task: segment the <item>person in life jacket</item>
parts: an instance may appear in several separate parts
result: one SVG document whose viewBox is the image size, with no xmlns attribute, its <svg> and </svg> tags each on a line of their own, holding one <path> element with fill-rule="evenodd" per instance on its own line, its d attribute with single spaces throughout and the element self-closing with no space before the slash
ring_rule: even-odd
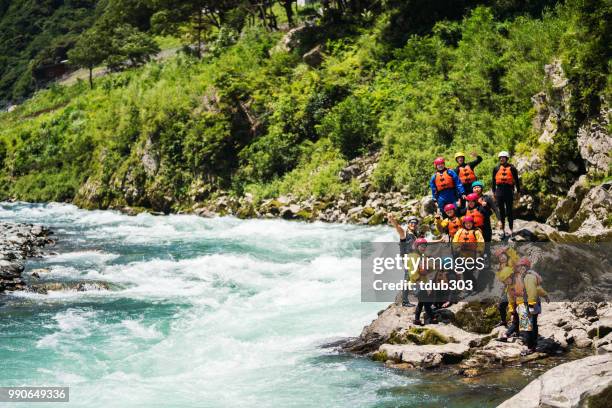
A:
<svg viewBox="0 0 612 408">
<path fill-rule="evenodd" d="M 531 270 L 531 261 L 527 258 L 521 258 L 514 264 L 512 281 L 509 285 L 507 291 L 509 304 L 513 313 L 513 324 L 509 331 L 518 329 L 525 338 L 527 349 L 520 354 L 527 355 L 536 351 L 538 332 L 538 317 L 541 312 L 541 303 L 540 298 L 544 296 L 548 302 L 548 297 L 546 291 L 541 287 L 542 279 L 535 271 Z"/>
<path fill-rule="evenodd" d="M 501 218 L 498 207 L 494 198 L 490 195 L 484 193 L 484 183 L 479 180 L 472 183 L 472 192 L 478 194 L 479 198 L 478 200 L 480 205 L 489 209 L 496 217 L 499 221 Z"/>
<path fill-rule="evenodd" d="M 424 238 L 418 238 L 414 244 L 414 252 L 409 255 L 410 258 L 416 258 L 414 262 L 409 260 L 408 265 L 410 265 L 410 281 L 417 284 L 425 283 L 429 280 L 427 276 L 430 272 L 427 268 L 427 262 L 421 262 L 421 255 L 426 254 L 427 244 L 427 240 Z M 420 318 L 423 309 L 425 309 L 425 324 L 435 323 L 435 321 L 432 309 L 432 303 L 429 298 L 429 293 L 417 286 L 417 290 L 416 290 L 418 302 L 415 311 L 415 318 L 413 322 L 416 325 L 423 325 Z M 414 269 L 412 265 L 419 265 Z"/>
<path fill-rule="evenodd" d="M 457 162 L 457 166 L 454 170 L 458 176 L 464 187 L 465 193 L 466 195 L 472 192 L 472 183 L 478 179 L 474 171 L 475 167 L 481 163 L 483 159 L 473 151 L 470 156 L 476 159 L 468 163 L 465 162 L 465 153 L 461 152 L 457 152 L 455 155 L 455 161 Z"/>
<path fill-rule="evenodd" d="M 458 204 L 458 200 L 465 195 L 464 187 L 456 173 L 445 166 L 445 160 L 441 157 L 439 157 L 434 160 L 435 171 L 430 180 L 430 187 L 434 201 L 436 201 L 439 209 L 443 209 L 445 205 L 450 203 L 454 204 Z M 444 213 L 442 217 L 446 217 Z"/>
<path fill-rule="evenodd" d="M 503 284 L 501 296 L 498 306 L 498 310 L 500 314 L 501 320 L 495 327 L 503 326 L 507 328 L 508 299 L 507 296 L 507 288 L 512 282 L 507 279 L 512 277 L 514 265 L 519 258 L 518 255 L 514 249 L 505 246 L 502 246 L 495 248 L 494 253 L 498 263 L 498 271 L 496 275 L 499 281 Z"/>
<path fill-rule="evenodd" d="M 476 193 L 472 193 L 466 196 L 467 206 L 464 212 L 466 216 L 471 216 L 474 220 L 474 226 L 480 229 L 483 235 L 485 242 L 491 242 L 492 235 L 492 231 L 490 219 L 491 212 L 485 201 L 480 201 L 480 197 Z"/>
<path fill-rule="evenodd" d="M 396 230 L 399 236 L 400 246 L 400 254 L 402 258 L 412 250 L 414 243 L 418 239 L 419 230 L 418 232 L 419 220 L 417 216 L 409 216 L 407 220 L 407 225 L 405 229 L 401 226 L 393 214 L 389 213 L 387 217 L 390 222 Z M 405 289 L 402 293 L 402 306 L 407 307 L 414 307 L 415 305 L 409 301 L 409 291 Z M 405 279 L 409 279 L 408 275 Z"/>
<path fill-rule="evenodd" d="M 452 243 L 452 252 L 463 258 L 476 258 L 482 254 L 484 245 L 484 238 L 480 230 L 474 226 L 474 218 L 469 215 L 465 215 L 462 219 L 463 225 L 454 235 Z M 473 270 L 467 269 L 462 273 L 462 279 L 465 281 L 472 281 L 474 286 L 476 283 L 476 278 Z"/>
<path fill-rule="evenodd" d="M 508 162 L 510 156 L 507 151 L 503 151 L 498 154 L 499 164 L 493 169 L 492 178 L 492 190 L 495 196 L 496 201 L 499 208 L 500 216 L 498 226 L 505 234 L 505 221 L 507 217 L 511 237 L 513 233 L 513 223 L 514 219 L 512 210 L 515 190 L 517 194 L 517 200 L 520 189 L 520 182 L 517 168 Z"/>
<path fill-rule="evenodd" d="M 475 221 L 473 217 L 469 215 L 465 215 L 462 219 L 463 226 L 456 232 L 453 238 L 452 243 L 485 243 L 484 238 L 481 232 L 478 228 L 475 228 Z"/>
<path fill-rule="evenodd" d="M 440 214 L 438 213 L 435 214 L 435 220 L 436 228 L 439 233 L 447 233 L 449 242 L 451 241 L 455 234 L 462 226 L 462 222 L 460 217 L 462 211 L 454 204 L 450 203 L 445 205 L 443 209 L 445 214 L 446 214 L 446 218 L 442 218 Z"/>
</svg>

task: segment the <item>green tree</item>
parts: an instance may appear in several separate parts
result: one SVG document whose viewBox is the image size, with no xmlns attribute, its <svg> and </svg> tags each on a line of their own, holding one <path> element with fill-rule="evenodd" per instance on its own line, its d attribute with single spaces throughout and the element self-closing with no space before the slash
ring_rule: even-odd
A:
<svg viewBox="0 0 612 408">
<path fill-rule="evenodd" d="M 159 33 L 165 34 L 180 35 L 191 44 L 196 46 L 195 52 L 198 57 L 202 57 L 202 49 L 206 32 L 213 27 L 219 29 L 225 22 L 227 16 L 242 2 L 240 0 L 153 0 L 157 11 L 151 18 L 152 29 Z"/>
<path fill-rule="evenodd" d="M 89 78 L 90 88 L 93 88 L 93 69 L 104 62 L 109 55 L 109 51 L 110 45 L 107 36 L 102 32 L 96 28 L 92 28 L 82 35 L 73 49 L 68 52 L 68 56 L 70 63 L 89 70 Z"/>
<path fill-rule="evenodd" d="M 151 37 L 128 24 L 123 24 L 114 29 L 111 36 L 109 54 L 105 61 L 111 70 L 118 70 L 124 67 L 126 64 L 130 66 L 139 66 L 149 61 L 151 56 L 159 52 L 159 47 Z"/>
</svg>

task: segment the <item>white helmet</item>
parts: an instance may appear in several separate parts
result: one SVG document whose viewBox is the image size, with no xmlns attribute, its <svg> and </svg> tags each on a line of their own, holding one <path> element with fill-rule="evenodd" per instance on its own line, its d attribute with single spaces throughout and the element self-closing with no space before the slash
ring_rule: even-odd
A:
<svg viewBox="0 0 612 408">
<path fill-rule="evenodd" d="M 504 157 L 509 158 L 510 156 L 509 152 L 505 151 L 501 151 L 498 155 L 498 158 Z"/>
<path fill-rule="evenodd" d="M 409 218 L 408 216 L 407 223 L 409 223 L 414 222 L 419 223 L 419 218 L 415 216 L 410 216 Z"/>
</svg>

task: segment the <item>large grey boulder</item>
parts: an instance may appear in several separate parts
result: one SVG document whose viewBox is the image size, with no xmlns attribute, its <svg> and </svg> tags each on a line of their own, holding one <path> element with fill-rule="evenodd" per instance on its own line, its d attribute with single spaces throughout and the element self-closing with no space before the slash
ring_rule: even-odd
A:
<svg viewBox="0 0 612 408">
<path fill-rule="evenodd" d="M 583 199 L 580 207 L 570 222 L 569 227 L 570 231 L 577 236 L 582 237 L 587 241 L 604 241 L 612 238 L 612 226 L 609 221 L 610 211 L 612 211 L 612 182 L 605 182 L 590 190 Z"/>
<path fill-rule="evenodd" d="M 440 345 L 418 345 L 412 344 L 400 345 L 384 344 L 379 348 L 379 353 L 384 353 L 388 359 L 398 362 L 408 363 L 411 368 L 431 368 L 436 367 L 448 362 L 453 363 L 467 355 L 470 349 L 469 345 L 462 343 L 449 343 Z"/>
<path fill-rule="evenodd" d="M 436 204 L 432 197 L 428 195 L 429 196 L 425 196 L 420 200 L 419 211 L 419 215 L 424 218 L 425 217 L 435 214 L 436 210 Z"/>
<path fill-rule="evenodd" d="M 524 408 L 547 407 L 578 407 L 587 406 L 587 399 L 593 404 L 604 392 L 609 393 L 609 387 L 612 387 L 612 354 L 608 353 L 603 355 L 592 356 L 560 365 L 548 371 L 533 381 L 513 397 L 498 406 L 501 408 Z M 602 404 L 596 406 L 604 406 L 608 405 L 607 401 L 601 401 Z"/>
<path fill-rule="evenodd" d="M 567 228 L 570 222 L 580 207 L 582 201 L 589 190 L 588 180 L 586 175 L 582 175 L 569 189 L 566 197 L 558 202 L 553 212 L 547 220 L 546 223 L 552 226 L 557 227 Z"/>
</svg>

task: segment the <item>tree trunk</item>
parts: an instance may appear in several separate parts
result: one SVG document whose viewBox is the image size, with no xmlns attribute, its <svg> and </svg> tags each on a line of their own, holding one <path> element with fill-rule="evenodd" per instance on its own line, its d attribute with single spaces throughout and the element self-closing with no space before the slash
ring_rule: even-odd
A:
<svg viewBox="0 0 612 408">
<path fill-rule="evenodd" d="M 283 0 L 283 4 L 286 14 L 289 26 L 292 27 L 294 26 L 293 15 L 293 10 L 292 6 L 293 0 Z"/>
<path fill-rule="evenodd" d="M 198 18 L 196 31 L 197 33 L 197 57 L 200 59 L 202 56 L 201 48 L 202 44 L 201 36 L 202 30 L 202 12 L 201 7 L 198 11 Z"/>
<path fill-rule="evenodd" d="M 89 79 L 90 89 L 93 89 L 93 67 L 90 66 L 89 69 Z"/>
</svg>

